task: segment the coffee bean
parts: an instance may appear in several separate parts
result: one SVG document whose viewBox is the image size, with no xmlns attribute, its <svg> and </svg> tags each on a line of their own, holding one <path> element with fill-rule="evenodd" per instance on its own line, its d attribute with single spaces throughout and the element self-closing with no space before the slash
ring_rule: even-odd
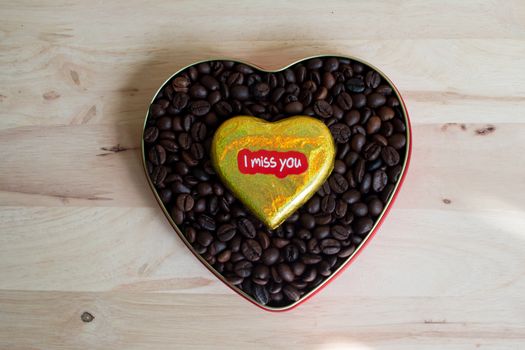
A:
<svg viewBox="0 0 525 350">
<path fill-rule="evenodd" d="M 349 110 L 352 108 L 353 100 L 352 102 L 352 98 L 349 93 L 343 92 L 339 94 L 339 95 L 337 98 L 337 103 L 340 108 L 345 111 Z"/>
<path fill-rule="evenodd" d="M 340 225 L 334 225 L 331 230 L 331 234 L 335 239 L 339 240 L 343 240 L 347 239 L 350 235 L 351 234 L 351 230 L 347 227 Z"/>
<path fill-rule="evenodd" d="M 251 275 L 252 271 L 253 264 L 250 262 L 246 260 L 242 260 L 238 262 L 237 262 L 234 267 L 234 271 L 237 276 L 245 278 L 249 277 Z"/>
<path fill-rule="evenodd" d="M 294 302 L 299 300 L 301 296 L 300 292 L 295 288 L 289 285 L 286 285 L 283 289 L 283 293 L 289 300 L 294 301 Z"/>
<path fill-rule="evenodd" d="M 203 246 L 207 247 L 208 246 L 212 243 L 213 239 L 213 237 L 208 231 L 200 230 L 202 231 L 198 231 L 197 234 L 196 238 L 197 242 Z"/>
<path fill-rule="evenodd" d="M 361 134 L 357 134 L 357 135 L 352 136 L 351 140 L 351 144 L 352 150 L 354 150 L 356 152 L 360 152 L 366 142 L 366 136 L 365 136 Z"/>
<path fill-rule="evenodd" d="M 171 212 L 171 216 L 176 225 L 180 225 L 183 223 L 184 219 L 184 212 L 174 207 Z"/>
<path fill-rule="evenodd" d="M 172 88 L 173 86 L 174 91 L 179 92 L 187 92 L 188 90 L 189 85 L 191 84 L 190 80 L 186 77 L 182 76 L 175 78 L 172 83 Z"/>
<path fill-rule="evenodd" d="M 368 213 L 373 217 L 375 217 L 381 214 L 383 210 L 384 207 L 382 202 L 379 199 L 375 198 L 368 203 Z"/>
<path fill-rule="evenodd" d="M 199 225 L 203 228 L 211 231 L 215 231 L 216 227 L 215 219 L 205 214 L 201 214 L 198 219 L 198 221 Z"/>
<path fill-rule="evenodd" d="M 194 199 L 188 194 L 181 194 L 177 196 L 176 201 L 177 208 L 182 211 L 187 212 L 191 210 L 193 208 L 194 204 Z"/>
<path fill-rule="evenodd" d="M 315 225 L 315 219 L 311 214 L 305 213 L 300 216 L 300 219 L 299 219 L 302 226 L 307 229 L 312 229 Z"/>
<path fill-rule="evenodd" d="M 298 101 L 287 103 L 284 109 L 287 114 L 298 114 L 302 112 L 303 108 L 303 106 L 301 102 Z"/>
<path fill-rule="evenodd" d="M 389 166 L 393 166 L 399 163 L 400 159 L 399 153 L 392 147 L 390 146 L 386 146 L 381 152 L 381 156 L 385 163 Z"/>
<path fill-rule="evenodd" d="M 375 192 L 379 192 L 383 190 L 386 185 L 388 181 L 388 178 L 386 173 L 382 170 L 376 170 L 373 175 L 372 182 L 372 187 Z"/>
<path fill-rule="evenodd" d="M 295 276 L 292 270 L 289 265 L 282 263 L 277 265 L 277 271 L 283 281 L 290 282 L 294 280 L 295 278 Z"/>
<path fill-rule="evenodd" d="M 331 175 L 328 181 L 333 192 L 339 194 L 345 192 L 348 188 L 348 183 L 347 181 L 342 175 L 338 174 L 334 174 L 332 175 Z"/>
<path fill-rule="evenodd" d="M 363 150 L 363 154 L 364 158 L 368 161 L 372 161 L 378 158 L 381 153 L 381 146 L 373 142 L 364 146 Z"/>
<path fill-rule="evenodd" d="M 373 134 L 379 131 L 379 130 L 381 126 L 381 119 L 377 116 L 372 116 L 367 122 L 367 124 L 366 129 L 368 134 Z"/>
<path fill-rule="evenodd" d="M 196 100 L 198 101 L 191 102 L 190 107 L 191 112 L 195 115 L 198 116 L 202 116 L 206 114 L 210 111 L 211 106 L 207 100 Z"/>
<path fill-rule="evenodd" d="M 309 253 L 302 255 L 301 259 L 304 264 L 309 265 L 314 265 L 320 262 L 322 259 L 319 255 L 311 254 L 307 254 Z"/>
<path fill-rule="evenodd" d="M 209 75 L 204 75 L 201 79 L 200 81 L 202 85 L 206 87 L 209 90 L 214 91 L 219 89 L 219 83 L 213 76 Z"/>
<path fill-rule="evenodd" d="M 256 230 L 252 222 L 247 218 L 242 218 L 237 221 L 237 228 L 240 233 L 244 236 L 248 238 L 254 238 L 256 234 Z"/>
<path fill-rule="evenodd" d="M 377 93 L 373 93 L 367 96 L 367 103 L 368 107 L 372 108 L 376 108 L 381 106 L 385 104 L 386 100 L 386 98 L 382 95 Z"/>
<path fill-rule="evenodd" d="M 321 200 L 319 196 L 314 196 L 308 201 L 306 205 L 306 209 L 310 214 L 314 214 L 318 212 L 319 213 Z"/>
<path fill-rule="evenodd" d="M 266 288 L 264 286 L 256 285 L 254 287 L 253 293 L 256 300 L 259 304 L 264 305 L 268 304 L 270 300 L 270 295 Z"/>
<path fill-rule="evenodd" d="M 331 195 L 326 195 L 321 201 L 321 210 L 325 213 L 332 213 L 335 209 L 336 203 L 335 196 Z"/>
<path fill-rule="evenodd" d="M 159 134 L 159 130 L 155 127 L 149 127 L 145 129 L 144 133 L 144 137 L 143 137 L 145 142 L 151 143 L 155 142 Z"/>
<path fill-rule="evenodd" d="M 219 101 L 214 105 L 214 109 L 218 116 L 224 117 L 230 115 L 233 111 L 233 107 L 226 101 Z"/>
<path fill-rule="evenodd" d="M 365 89 L 365 84 L 362 79 L 356 78 L 352 78 L 347 80 L 346 85 L 345 85 L 348 91 L 356 93 L 360 93 L 364 91 Z"/>
<path fill-rule="evenodd" d="M 232 87 L 231 92 L 233 98 L 243 101 L 248 99 L 250 95 L 248 87 L 244 85 L 236 85 Z"/>
<path fill-rule="evenodd" d="M 324 119 L 329 118 L 334 113 L 330 104 L 324 100 L 319 100 L 314 103 L 314 112 L 319 116 Z"/>
<path fill-rule="evenodd" d="M 332 72 L 337 70 L 339 66 L 339 61 L 335 58 L 331 57 L 324 60 L 323 67 L 324 70 L 328 72 Z"/>
<path fill-rule="evenodd" d="M 402 134 L 401 134 L 397 133 L 399 134 L 394 134 L 388 138 L 388 144 L 392 146 L 394 149 L 398 150 L 403 148 L 406 144 L 406 137 Z"/>
<path fill-rule="evenodd" d="M 241 244 L 241 251 L 245 258 L 250 261 L 255 261 L 259 260 L 262 254 L 262 248 L 259 243 L 255 240 L 251 239 L 247 240 Z"/>
<path fill-rule="evenodd" d="M 367 233 L 371 230 L 373 226 L 373 222 L 370 218 L 366 217 L 362 217 L 364 218 L 359 218 L 356 222 L 354 227 L 356 232 L 356 233 L 361 235 Z"/>
<path fill-rule="evenodd" d="M 335 141 L 338 143 L 347 143 L 350 139 L 351 135 L 351 131 L 347 124 L 341 123 L 337 123 L 335 124 L 334 124 L 329 128 L 333 136 Z"/>
<path fill-rule="evenodd" d="M 366 86 L 370 88 L 377 88 L 379 85 L 381 81 L 381 77 L 378 72 L 373 71 L 369 71 L 366 76 L 365 79 Z"/>
</svg>

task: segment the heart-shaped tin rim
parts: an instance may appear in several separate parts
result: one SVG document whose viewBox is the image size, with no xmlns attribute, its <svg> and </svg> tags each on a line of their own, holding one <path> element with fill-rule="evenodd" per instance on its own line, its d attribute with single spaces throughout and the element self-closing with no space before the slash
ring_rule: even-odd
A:
<svg viewBox="0 0 525 350">
<path fill-rule="evenodd" d="M 147 180 L 156 200 L 172 227 L 186 246 L 208 270 L 227 286 L 241 296 L 253 304 L 262 309 L 275 312 L 291 310 L 304 302 L 320 291 L 336 278 L 340 273 L 344 271 L 369 243 L 376 233 L 388 214 L 397 196 L 406 176 L 410 160 L 412 148 L 412 131 L 408 113 L 404 101 L 397 88 L 393 83 L 383 72 L 373 65 L 363 60 L 352 56 L 332 55 L 316 55 L 300 59 L 278 69 L 272 70 L 268 70 L 254 64 L 248 62 L 227 58 L 219 58 L 202 60 L 195 62 L 183 67 L 166 79 L 153 96 L 150 105 L 152 104 L 159 93 L 172 79 L 187 68 L 206 62 L 218 60 L 231 61 L 244 64 L 254 68 L 261 72 L 272 73 L 280 72 L 301 62 L 316 58 L 324 58 L 331 57 L 348 59 L 366 65 L 378 73 L 392 88 L 395 95 L 399 101 L 406 127 L 406 150 L 403 161 L 403 167 L 401 175 L 395 185 L 391 196 L 387 202 L 382 212 L 378 217 L 369 233 L 364 237 L 362 242 L 348 258 L 335 271 L 316 287 L 307 293 L 298 300 L 290 304 L 278 307 L 262 305 L 258 303 L 241 289 L 229 283 L 224 276 L 214 269 L 201 255 L 197 253 L 178 227 L 173 220 L 161 200 L 147 170 L 144 142 L 143 136 L 149 113 L 149 106 L 145 117 L 141 139 L 142 161 L 143 167 Z"/>
</svg>

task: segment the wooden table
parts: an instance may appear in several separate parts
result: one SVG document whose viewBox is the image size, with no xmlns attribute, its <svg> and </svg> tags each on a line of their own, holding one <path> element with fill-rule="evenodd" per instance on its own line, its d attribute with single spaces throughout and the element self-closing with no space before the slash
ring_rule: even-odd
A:
<svg viewBox="0 0 525 350">
<path fill-rule="evenodd" d="M 525 2 L 521 1 L 301 1 L 293 2 L 157 1 L 153 3 L 130 1 L 97 2 L 3 1 L 0 10 L 0 349 L 280 349 L 524 349 L 525 339 Z M 230 56 L 274 69 L 302 57 L 322 53 L 353 55 L 374 63 L 393 79 L 405 98 L 413 122 L 414 142 L 412 165 L 400 198 L 375 239 L 350 269 L 317 296 L 294 311 L 278 314 L 264 312 L 243 300 L 218 281 L 188 252 L 163 216 L 147 186 L 140 162 L 140 133 L 147 104 L 160 84 L 179 67 L 208 57 Z"/>
</svg>

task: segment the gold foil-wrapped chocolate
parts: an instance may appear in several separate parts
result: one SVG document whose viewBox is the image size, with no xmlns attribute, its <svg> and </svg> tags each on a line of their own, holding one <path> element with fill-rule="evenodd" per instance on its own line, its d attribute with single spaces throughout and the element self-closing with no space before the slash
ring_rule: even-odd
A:
<svg viewBox="0 0 525 350">
<path fill-rule="evenodd" d="M 211 156 L 214 167 L 222 180 L 235 196 L 249 208 L 253 214 L 271 229 L 276 228 L 311 197 L 325 181 L 333 169 L 335 153 L 335 146 L 331 133 L 323 122 L 307 116 L 296 116 L 271 123 L 255 117 L 239 116 L 226 120 L 215 133 L 212 144 Z"/>
</svg>

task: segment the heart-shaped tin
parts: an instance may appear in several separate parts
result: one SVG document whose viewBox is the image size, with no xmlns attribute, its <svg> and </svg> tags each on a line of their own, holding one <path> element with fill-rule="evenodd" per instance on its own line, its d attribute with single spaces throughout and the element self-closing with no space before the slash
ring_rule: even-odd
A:
<svg viewBox="0 0 525 350">
<path fill-rule="evenodd" d="M 149 183 L 160 206 L 170 223 L 192 253 L 217 277 L 242 296 L 265 310 L 280 311 L 293 308 L 320 290 L 349 264 L 368 243 L 387 214 L 405 177 L 411 150 L 411 131 L 407 112 L 399 93 L 390 80 L 376 68 L 356 58 L 337 56 L 317 56 L 303 59 L 276 71 L 269 71 L 246 63 L 229 60 L 214 60 L 197 62 L 176 72 L 159 89 L 151 102 L 144 126 L 142 146 L 144 166 Z M 308 142 L 323 151 L 324 162 L 314 156 Z M 276 163 L 261 163 L 273 158 Z"/>
</svg>

